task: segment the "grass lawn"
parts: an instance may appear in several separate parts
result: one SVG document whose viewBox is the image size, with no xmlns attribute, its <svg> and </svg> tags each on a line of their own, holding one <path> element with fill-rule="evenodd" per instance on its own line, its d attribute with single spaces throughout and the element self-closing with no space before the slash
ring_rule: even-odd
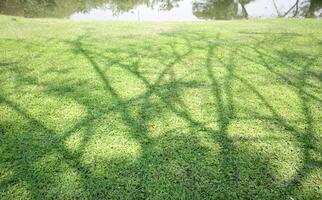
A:
<svg viewBox="0 0 322 200">
<path fill-rule="evenodd" d="M 76 22 L 65 20 L 16 18 L 0 16 L 0 199 L 191 199 L 319 199 L 322 194 L 322 21 L 311 19 L 289 19 L 180 23 Z"/>
</svg>

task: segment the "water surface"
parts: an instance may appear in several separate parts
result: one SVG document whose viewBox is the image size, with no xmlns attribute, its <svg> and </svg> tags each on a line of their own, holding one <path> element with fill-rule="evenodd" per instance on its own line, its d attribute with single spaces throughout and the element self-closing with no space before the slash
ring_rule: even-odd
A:
<svg viewBox="0 0 322 200">
<path fill-rule="evenodd" d="M 33 18 L 65 18 L 75 20 L 116 20 L 139 21 L 191 21 L 215 19 L 223 19 L 227 20 L 232 19 L 266 18 L 289 17 L 322 17 L 322 0 L 223 0 L 131 0 L 41 0 L 0 0 L 0 13 L 6 15 L 21 16 Z"/>
</svg>

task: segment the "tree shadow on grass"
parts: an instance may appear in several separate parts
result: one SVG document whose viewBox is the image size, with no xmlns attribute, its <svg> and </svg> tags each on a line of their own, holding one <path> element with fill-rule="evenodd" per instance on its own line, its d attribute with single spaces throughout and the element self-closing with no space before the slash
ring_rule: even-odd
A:
<svg viewBox="0 0 322 200">
<path fill-rule="evenodd" d="M 318 61 L 314 57 L 294 52 L 275 50 L 266 45 L 259 46 L 245 45 L 248 48 L 252 49 L 257 54 L 255 58 L 259 58 L 259 62 L 252 58 L 245 56 L 247 52 L 239 51 L 235 52 L 243 58 L 260 66 L 263 67 L 276 78 L 281 80 L 293 89 L 299 99 L 304 119 L 304 127 L 298 128 L 297 125 L 291 124 L 272 106 L 269 103 L 259 91 L 246 80 L 241 77 L 236 76 L 243 84 L 254 92 L 264 103 L 271 112 L 273 116 L 270 120 L 275 121 L 278 125 L 282 127 L 295 137 L 302 151 L 302 165 L 297 171 L 295 176 L 287 182 L 283 183 L 284 187 L 283 188 L 284 192 L 291 194 L 300 189 L 306 180 L 314 170 L 320 169 L 322 167 L 322 163 L 316 158 L 321 156 L 321 149 L 319 149 L 318 145 L 320 141 L 318 133 L 316 132 L 317 128 L 315 122 L 319 123 L 313 117 L 312 105 L 315 103 L 320 104 L 322 100 L 317 96 L 313 95 L 312 91 L 319 94 L 321 92 L 320 88 L 307 82 L 310 77 L 317 77 L 316 72 L 312 72 L 310 68 Z M 297 74 L 293 76 L 287 76 L 276 67 L 278 64 L 287 68 L 287 72 Z M 266 42 L 265 40 L 258 40 L 254 38 L 257 44 L 262 44 Z M 296 61 L 300 61 L 301 65 L 296 70 Z M 313 195 L 307 198 L 314 198 L 318 197 Z M 281 40 L 276 37 L 277 42 Z M 301 196 L 302 199 L 307 197 Z M 268 53 L 266 52 L 275 52 L 273 53 Z"/>
<path fill-rule="evenodd" d="M 308 99 L 319 99 L 314 95 L 307 92 L 299 86 L 306 85 L 305 76 L 310 65 L 309 58 L 300 75 L 301 83 L 286 81 L 297 91 L 300 98 L 305 120 L 303 124 L 307 126 L 304 132 L 288 122 L 250 80 L 239 75 L 234 55 L 261 65 L 276 78 L 282 78 L 265 61 L 266 56 L 258 48 L 250 47 L 258 54 L 255 60 L 242 53 L 244 47 L 233 49 L 223 46 L 223 42 L 219 35 L 207 38 L 201 34 L 173 34 L 162 37 L 172 37 L 176 40 L 184 41 L 184 50 L 178 53 L 176 43 L 167 44 L 172 51 L 172 59 L 165 62 L 165 56 L 153 51 L 149 53 L 155 47 L 145 46 L 146 57 L 140 56 L 140 49 L 131 48 L 126 52 L 119 52 L 115 49 L 111 52 L 115 55 L 126 53 L 131 62 L 126 62 L 120 57 L 107 57 L 104 50 L 100 52 L 90 45 L 90 35 L 85 35 L 74 40 L 61 42 L 70 46 L 69 51 L 85 60 L 104 88 L 103 93 L 107 93 L 112 103 L 102 103 L 103 99 L 85 98 L 92 92 L 84 85 L 74 86 L 84 89 L 72 95 L 67 94 L 64 85 L 42 85 L 48 95 L 67 97 L 86 107 L 87 115 L 61 133 L 51 129 L 40 120 L 32 116 L 22 106 L 5 96 L 0 96 L 0 104 L 17 113 L 22 118 L 16 118 L 24 122 L 16 124 L 1 124 L 1 151 L 6 153 L 1 163 L 10 175 L 0 183 L 2 191 L 9 193 L 12 187 L 23 183 L 31 198 L 153 198 L 227 198 L 231 199 L 246 198 L 284 198 L 294 195 L 293 191 L 299 186 L 312 171 L 321 165 L 310 157 L 310 150 L 316 151 L 313 137 L 314 125 Z M 259 151 L 255 141 L 244 140 L 237 138 L 230 128 L 239 123 L 240 105 L 236 105 L 237 98 L 241 98 L 234 88 L 236 82 L 251 92 L 272 115 L 264 120 L 268 123 L 272 122 L 279 131 L 293 134 L 303 150 L 303 167 L 290 179 L 285 182 L 278 180 L 277 168 L 272 165 L 271 155 L 265 151 Z M 124 91 L 117 89 L 117 85 L 108 73 L 108 67 L 113 66 L 127 72 L 130 76 L 144 85 L 145 91 L 129 98 L 122 97 Z M 197 51 L 202 51 L 202 64 L 198 72 L 204 74 L 205 80 L 192 79 L 177 73 L 178 67 L 186 59 L 190 59 Z M 200 90 L 194 95 L 200 95 L 209 90 L 206 100 L 201 100 L 209 116 L 198 118 L 198 111 L 189 108 L 191 103 L 183 94 L 190 90 Z M 163 66 L 152 80 L 141 72 L 145 57 L 162 60 Z M 76 149 L 67 148 L 66 142 L 80 130 L 82 137 Z M 114 144 L 108 140 L 117 137 L 126 139 L 115 151 L 111 150 Z M 228 49 L 231 53 L 228 62 L 219 55 L 219 51 Z M 67 183 L 60 182 L 64 172 L 68 172 L 67 177 L 71 177 Z M 191 40 L 203 41 L 201 46 L 194 47 Z M 251 115 L 253 120 L 265 118 L 265 116 Z M 98 151 L 92 146 L 101 141 Z M 38 163 L 45 158 L 44 168 Z M 127 154 L 126 150 L 133 146 L 134 150 Z M 70 73 L 70 72 L 50 72 L 46 73 Z M 68 182 L 75 183 L 73 188 Z M 106 146 L 111 149 L 104 152 Z M 52 156 L 57 159 L 48 160 Z M 265 139 L 259 139 L 265 144 Z M 223 75 L 218 72 L 224 70 Z M 244 113 L 249 115 L 255 112 Z"/>
<path fill-rule="evenodd" d="M 316 159 L 316 154 L 319 158 L 321 155 L 321 150 L 319 146 L 320 139 L 315 126 L 316 119 L 313 119 L 313 113 L 312 108 L 313 102 L 320 104 L 322 99 L 312 94 L 312 88 L 316 88 L 315 92 L 319 93 L 320 89 L 309 83 L 307 81 L 310 76 L 317 77 L 315 72 L 310 71 L 312 66 L 314 66 L 317 60 L 310 55 L 305 55 L 294 52 L 282 51 L 276 51 L 275 55 L 272 55 L 265 53 L 266 47 L 260 48 L 252 46 L 247 47 L 254 49 L 260 59 L 260 61 L 256 63 L 267 69 L 272 74 L 279 79 L 282 79 L 287 84 L 294 89 L 301 103 L 301 107 L 304 118 L 305 128 L 298 128 L 290 124 L 272 107 L 270 109 L 274 116 L 276 122 L 290 132 L 297 140 L 302 151 L 303 156 L 302 161 L 302 167 L 297 172 L 293 179 L 286 183 L 285 191 L 292 192 L 300 187 L 303 183 L 314 170 L 320 169 L 322 166 L 322 162 Z M 299 69 L 294 70 L 297 75 L 292 79 L 284 74 L 283 72 L 279 72 L 272 64 L 266 61 L 267 58 L 272 60 L 281 65 L 287 66 L 290 70 L 295 68 L 292 65 L 293 61 L 299 59 L 304 62 Z M 283 59 L 288 57 L 289 63 Z M 255 62 L 255 61 L 246 57 L 246 59 Z M 311 89 L 311 92 L 306 90 Z"/>
</svg>

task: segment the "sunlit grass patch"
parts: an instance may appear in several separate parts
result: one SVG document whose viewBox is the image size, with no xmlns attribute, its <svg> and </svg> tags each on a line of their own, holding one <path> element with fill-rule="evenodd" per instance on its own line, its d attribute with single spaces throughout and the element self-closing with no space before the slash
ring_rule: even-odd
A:
<svg viewBox="0 0 322 200">
<path fill-rule="evenodd" d="M 275 20 L 229 21 L 186 23 L 72 22 L 65 20 L 29 19 L 0 17 L 0 43 L 0 199 L 199 199 L 318 199 L 321 195 L 321 140 L 322 114 L 321 55 L 321 20 Z"/>
</svg>

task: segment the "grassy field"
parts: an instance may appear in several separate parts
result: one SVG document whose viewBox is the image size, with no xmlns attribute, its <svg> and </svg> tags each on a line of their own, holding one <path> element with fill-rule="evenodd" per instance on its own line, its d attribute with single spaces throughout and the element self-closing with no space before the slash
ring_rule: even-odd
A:
<svg viewBox="0 0 322 200">
<path fill-rule="evenodd" d="M 289 20 L 229 21 L 182 23 L 74 22 L 66 20 L 29 19 L 0 16 L 0 199 L 197 199 L 317 199 L 322 197 L 322 20 Z"/>
</svg>

